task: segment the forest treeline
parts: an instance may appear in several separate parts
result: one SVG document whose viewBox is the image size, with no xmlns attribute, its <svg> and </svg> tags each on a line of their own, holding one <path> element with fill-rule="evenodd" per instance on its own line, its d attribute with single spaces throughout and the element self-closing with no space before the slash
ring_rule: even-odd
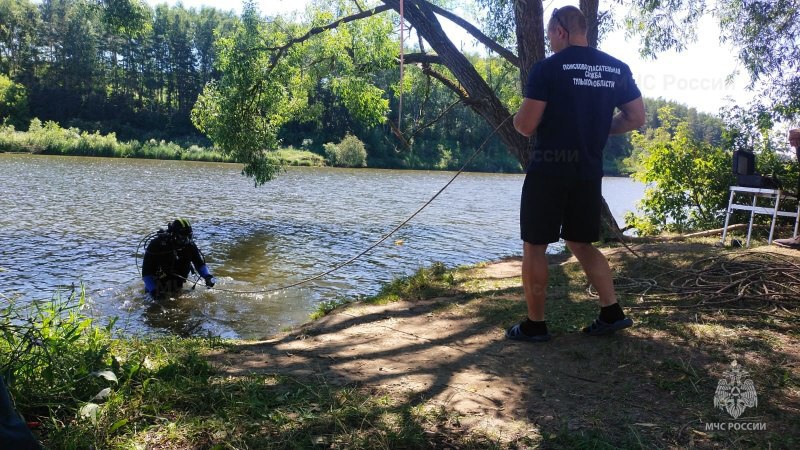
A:
<svg viewBox="0 0 800 450">
<path fill-rule="evenodd" d="M 205 7 L 198 9 L 163 4 L 153 7 L 138 3 L 138 9 L 109 12 L 109 8 L 90 0 L 0 0 L 0 72 L 8 82 L 0 84 L 0 115 L 18 130 L 26 130 L 33 118 L 92 133 L 114 133 L 120 141 L 167 140 L 190 146 L 210 147 L 210 142 L 193 126 L 190 113 L 205 84 L 218 78 L 216 40 L 231 36 L 240 18 L 232 12 Z M 316 114 L 287 123 L 281 130 L 281 145 L 325 154 L 325 143 L 339 142 L 350 133 L 365 143 L 369 167 L 440 169 L 457 169 L 493 131 L 482 118 L 460 102 L 453 92 L 408 65 L 402 104 L 396 96 L 390 98 L 389 120 L 378 126 L 366 126 L 351 116 L 328 87 L 321 83 L 309 107 Z M 659 108 L 670 103 L 676 115 L 688 121 L 695 138 L 719 146 L 723 127 L 721 120 L 688 107 L 661 100 L 646 99 L 648 115 L 646 130 L 660 127 Z M 522 168 L 498 138 L 491 139 L 469 169 L 496 172 L 519 172 Z M 473 55 L 469 57 L 493 86 L 518 90 L 516 74 L 493 56 Z M 629 135 L 611 137 L 606 150 L 605 170 L 609 174 L 627 173 L 633 147 Z M 376 81 L 392 94 L 399 81 L 399 69 L 392 68 L 376 73 Z"/>
</svg>

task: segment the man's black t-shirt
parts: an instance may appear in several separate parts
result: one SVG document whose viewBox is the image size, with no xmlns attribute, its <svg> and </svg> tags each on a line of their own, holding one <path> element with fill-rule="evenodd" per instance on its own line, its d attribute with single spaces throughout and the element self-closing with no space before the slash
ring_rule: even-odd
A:
<svg viewBox="0 0 800 450">
<path fill-rule="evenodd" d="M 603 177 L 602 152 L 607 140 L 615 108 L 638 98 L 641 94 L 627 65 L 605 53 L 590 47 L 570 46 L 534 65 L 530 71 L 525 93 L 526 98 L 548 102 L 536 133 L 536 142 L 527 171 L 536 174 L 569 175 L 585 178 Z"/>
</svg>

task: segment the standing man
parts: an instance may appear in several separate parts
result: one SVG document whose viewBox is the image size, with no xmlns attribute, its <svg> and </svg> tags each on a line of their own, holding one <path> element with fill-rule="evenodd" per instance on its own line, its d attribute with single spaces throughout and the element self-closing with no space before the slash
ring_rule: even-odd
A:
<svg viewBox="0 0 800 450">
<path fill-rule="evenodd" d="M 788 137 L 790 145 L 795 148 L 798 163 L 800 166 L 800 128 L 789 130 L 789 135 Z M 800 249 L 800 235 L 791 238 L 774 240 L 773 243 L 778 246 L 787 248 Z M 800 179 L 798 179 L 798 190 L 796 195 L 800 198 Z"/>
<path fill-rule="evenodd" d="M 628 65 L 588 45 L 586 19 L 578 8 L 570 6 L 554 10 L 546 30 L 554 54 L 533 66 L 530 72 L 523 102 L 514 119 L 514 127 L 524 136 L 536 135 L 536 142 L 527 171 L 522 193 L 520 214 L 521 236 L 524 242 L 522 276 L 528 318 L 506 331 L 506 338 L 514 340 L 541 342 L 551 339 L 545 321 L 545 297 L 548 279 L 547 245 L 563 238 L 571 252 L 576 256 L 589 280 L 599 293 L 600 316 L 582 331 L 590 335 L 605 335 L 633 325 L 617 302 L 608 261 L 591 243 L 599 240 L 601 215 L 602 151 L 610 134 L 621 134 L 641 127 L 645 120 L 644 104 Z M 621 111 L 614 115 L 615 107 Z"/>
</svg>

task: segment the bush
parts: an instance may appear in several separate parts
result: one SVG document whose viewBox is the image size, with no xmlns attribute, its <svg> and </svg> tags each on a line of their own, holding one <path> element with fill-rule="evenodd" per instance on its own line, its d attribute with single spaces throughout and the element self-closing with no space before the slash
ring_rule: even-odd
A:
<svg viewBox="0 0 800 450">
<path fill-rule="evenodd" d="M 82 131 L 76 128 L 63 128 L 55 122 L 49 121 L 43 124 L 39 119 L 35 118 L 31 121 L 27 132 L 16 131 L 13 126 L 0 126 L 0 151 L 26 152 L 56 155 L 123 157 L 158 159 L 228 162 L 233 159 L 212 148 L 207 148 L 192 144 L 185 148 L 176 143 L 153 139 L 142 142 L 133 140 L 124 142 L 118 140 L 115 133 L 102 134 L 98 132 Z"/>
<path fill-rule="evenodd" d="M 8 381 L 9 388 L 18 405 L 35 414 L 46 416 L 51 412 L 73 417 L 84 402 L 89 402 L 112 381 L 117 381 L 116 375 L 108 370 L 112 365 L 110 346 L 112 341 L 110 332 L 113 322 L 102 328 L 95 326 L 92 319 L 83 314 L 85 294 L 82 288 L 71 292 L 66 300 L 58 295 L 48 302 L 26 302 L 23 306 L 0 295 L 0 371 Z"/>
<path fill-rule="evenodd" d="M 366 167 L 367 153 L 363 142 L 351 134 L 347 134 L 339 144 L 327 143 L 323 146 L 328 159 L 332 165 L 340 167 Z"/>
<path fill-rule="evenodd" d="M 326 166 L 325 160 L 322 156 L 307 150 L 299 150 L 289 147 L 289 148 L 277 150 L 269 153 L 270 157 L 278 164 L 284 166 L 295 166 L 318 167 Z"/>
<path fill-rule="evenodd" d="M 733 181 L 730 154 L 721 149 L 693 138 L 687 122 L 665 120 L 665 124 L 650 137 L 634 134 L 634 144 L 640 148 L 636 164 L 637 170 L 633 178 L 649 185 L 638 209 L 643 214 L 635 215 L 629 212 L 625 218 L 626 224 L 635 228 L 642 235 L 658 234 L 664 231 L 682 233 L 690 231 L 717 227 L 722 224 L 728 197 L 728 189 Z M 666 118 L 673 117 L 666 109 L 661 115 Z"/>
</svg>

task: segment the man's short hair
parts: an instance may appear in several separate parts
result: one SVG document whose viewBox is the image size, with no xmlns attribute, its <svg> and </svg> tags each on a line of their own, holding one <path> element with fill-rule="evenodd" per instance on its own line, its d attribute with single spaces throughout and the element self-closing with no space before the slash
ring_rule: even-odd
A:
<svg viewBox="0 0 800 450">
<path fill-rule="evenodd" d="M 567 6 L 560 8 L 556 8 L 553 13 L 548 24 L 548 30 L 552 30 L 558 25 L 562 26 L 568 32 L 571 34 L 585 34 L 587 31 L 587 23 L 584 15 L 579 8 L 572 6 Z"/>
</svg>

